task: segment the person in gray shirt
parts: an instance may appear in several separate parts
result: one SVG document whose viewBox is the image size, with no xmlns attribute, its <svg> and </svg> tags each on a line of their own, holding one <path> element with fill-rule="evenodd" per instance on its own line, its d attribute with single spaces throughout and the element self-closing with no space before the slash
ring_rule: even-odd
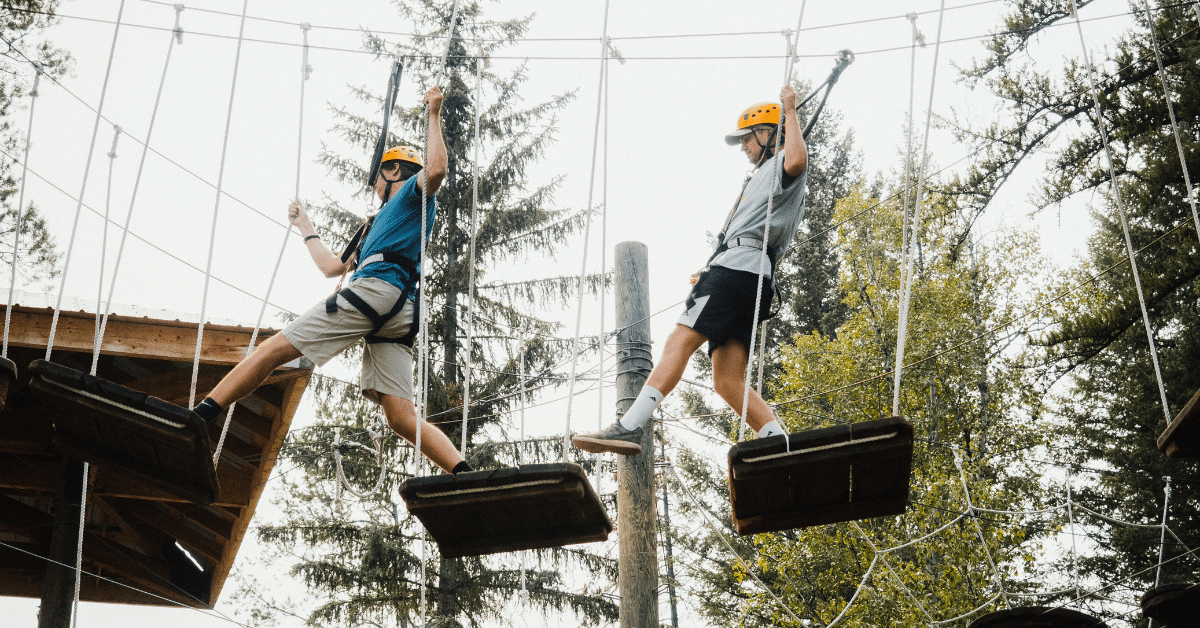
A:
<svg viewBox="0 0 1200 628">
<path fill-rule="evenodd" d="M 616 423 L 598 432 L 572 436 L 575 446 L 591 453 L 612 452 L 630 456 L 640 453 L 644 425 L 663 398 L 679 383 L 690 356 L 706 342 L 712 360 L 715 391 L 740 415 L 746 386 L 745 374 L 754 326 L 769 317 L 775 262 L 784 255 L 804 215 L 807 152 L 795 111 L 796 95 L 789 85 L 783 87 L 780 97 L 785 122 L 780 126 L 780 105 L 768 102 L 753 105 L 740 114 L 736 130 L 725 137 L 727 145 L 739 145 L 756 169 L 746 183 L 719 236 L 718 245 L 705 269 L 700 272 L 676 327 L 667 340 L 660 359 L 630 409 Z M 754 390 L 750 390 L 746 422 L 760 437 L 785 433 L 768 406 Z M 776 132 L 783 133 L 780 152 L 776 153 Z M 761 292 L 757 291 L 760 273 L 763 278 Z"/>
</svg>

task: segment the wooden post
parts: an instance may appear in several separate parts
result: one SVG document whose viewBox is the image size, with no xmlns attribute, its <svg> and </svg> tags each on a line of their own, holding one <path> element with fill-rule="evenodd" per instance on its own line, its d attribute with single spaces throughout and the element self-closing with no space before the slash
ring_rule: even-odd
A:
<svg viewBox="0 0 1200 628">
<path fill-rule="evenodd" d="M 69 458 L 63 459 L 59 493 L 53 507 L 53 524 L 47 565 L 41 591 L 41 602 L 38 619 L 38 628 L 70 628 L 74 593 L 76 550 L 77 546 L 80 514 L 80 498 L 83 485 L 83 462 Z"/>
<path fill-rule="evenodd" d="M 657 597 L 658 581 L 656 543 L 656 502 L 654 498 L 654 465 L 653 424 L 648 422 L 642 441 L 642 452 L 636 456 L 617 456 L 618 482 L 619 581 L 620 587 L 620 628 L 657 628 L 659 624 Z M 638 394 L 652 366 L 650 344 L 647 246 L 638 242 L 622 242 L 616 246 L 615 263 L 616 325 L 622 330 L 617 339 L 619 365 L 616 383 L 618 416 L 624 414 Z"/>
</svg>

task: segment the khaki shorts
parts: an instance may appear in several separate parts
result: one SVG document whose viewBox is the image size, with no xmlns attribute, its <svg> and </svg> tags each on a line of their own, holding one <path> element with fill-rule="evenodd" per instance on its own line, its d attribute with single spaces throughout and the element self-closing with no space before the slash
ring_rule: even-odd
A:
<svg viewBox="0 0 1200 628">
<path fill-rule="evenodd" d="M 289 342 L 307 358 L 321 366 L 351 346 L 372 330 L 372 321 L 339 295 L 337 312 L 328 314 L 324 299 L 291 323 L 282 332 Z M 413 400 L 412 349 L 399 343 L 365 344 L 360 379 L 361 394 L 378 403 L 380 393 Z M 374 277 L 366 277 L 351 282 L 347 287 L 379 313 L 389 312 L 402 294 L 400 288 Z M 410 300 L 381 330 L 379 335 L 385 338 L 401 338 L 410 331 L 414 315 L 414 302 Z"/>
</svg>

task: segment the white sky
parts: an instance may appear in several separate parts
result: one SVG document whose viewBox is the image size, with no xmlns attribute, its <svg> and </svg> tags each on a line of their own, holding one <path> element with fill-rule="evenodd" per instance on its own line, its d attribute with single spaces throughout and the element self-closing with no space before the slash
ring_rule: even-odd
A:
<svg viewBox="0 0 1200 628">
<path fill-rule="evenodd" d="M 800 4 L 760 5 L 728 0 L 611 1 L 608 32 L 628 63 L 611 65 L 607 136 L 608 262 L 614 242 L 635 239 L 649 244 L 651 311 L 669 310 L 653 319 L 653 337 L 661 341 L 672 326 L 689 277 L 708 257 L 706 233 L 717 231 L 749 165 L 741 153 L 721 142 L 740 111 L 753 102 L 777 99 L 784 71 L 782 29 L 795 27 Z M 321 144 L 343 146 L 331 133 L 331 107 L 346 106 L 374 120 L 379 115 L 351 101 L 348 84 L 383 91 L 389 63 L 359 52 L 358 26 L 406 34 L 413 30 L 385 0 L 336 1 L 250 0 L 249 15 L 285 22 L 247 21 L 222 184 L 229 197 L 220 199 L 208 317 L 253 324 L 282 242 L 286 203 L 293 194 L 297 154 L 301 21 L 313 24 L 303 129 L 301 197 L 319 199 L 323 192 L 353 208 L 363 206 L 313 162 Z M 241 1 L 200 0 L 183 12 L 184 44 L 174 49 L 151 145 L 204 180 L 152 154 L 147 158 L 131 231 L 202 270 L 206 264 L 229 97 Z M 835 51 L 847 47 L 859 54 L 829 99 L 853 131 L 869 172 L 890 171 L 903 144 L 909 80 L 910 11 L 925 12 L 916 23 L 931 45 L 917 52 L 917 129 L 922 129 L 937 25 L 937 0 L 861 0 L 850 2 L 808 1 L 796 72 L 816 83 L 828 75 Z M 501 75 L 527 59 L 529 81 L 520 93 L 531 106 L 554 94 L 575 90 L 577 97 L 559 117 L 559 140 L 529 173 L 535 184 L 565 173 L 557 206 L 579 208 L 587 204 L 604 3 L 510 0 L 484 4 L 487 17 L 498 19 L 534 14 L 528 40 L 505 50 L 492 66 Z M 135 137 L 145 138 L 175 15 L 168 3 L 127 0 L 103 112 Z M 43 81 L 35 118 L 29 168 L 73 196 L 79 194 L 96 116 L 61 88 Z M 964 65 L 984 52 L 977 38 L 998 27 L 1003 4 L 952 0 L 944 19 L 943 44 L 933 112 L 947 116 L 951 107 L 983 123 L 995 116 L 994 101 L 957 84 L 952 64 Z M 51 39 L 74 55 L 75 70 L 62 84 L 93 107 L 99 102 L 119 0 L 64 1 Z M 171 257 L 131 238 L 122 265 L 115 302 L 199 314 L 204 276 Z M 1040 170 L 1033 164 L 1021 171 L 989 211 L 981 230 L 1036 229 L 1056 263 L 1066 264 L 1092 229 L 1080 202 L 1056 213 L 1031 220 L 1026 197 Z M 289 242 L 271 301 L 292 312 L 302 311 L 331 291 L 294 236 Z M 84 208 L 66 285 L 65 294 L 94 299 L 99 268 L 102 220 Z M 231 625 L 190 611 L 83 604 L 80 626 L 149 625 L 172 620 L 203 627 Z M 66 247 L 77 203 L 31 174 L 25 196 L 39 205 L 62 249 Z M 120 224 L 127 210 L 142 147 L 122 136 L 112 178 L 111 215 Z M 1082 17 L 1120 16 L 1083 24 L 1093 55 L 1131 22 L 1125 0 L 1097 0 Z M 582 240 L 551 260 L 534 257 L 495 272 L 493 279 L 579 273 Z M 112 125 L 101 121 L 85 195 L 85 203 L 103 213 Z M 1045 69 L 1080 53 L 1074 25 L 1044 33 L 1030 54 Z M 932 162 L 963 173 L 967 150 L 935 129 Z M 0 599 L 0 612 L 14 628 L 35 626 L 36 600 Z M 576 423 L 588 427 L 598 422 L 595 395 L 576 404 Z M 585 334 L 598 330 L 597 306 L 589 300 L 584 309 Z M 599 224 L 588 250 L 589 272 L 599 270 Z M 572 334 L 575 318 L 566 310 L 547 313 L 564 321 L 563 336 Z M 408 105 L 418 101 L 414 85 L 406 81 L 399 97 Z M 107 274 L 111 269 L 118 233 L 109 230 Z M 548 410 L 559 422 L 544 429 L 560 432 L 564 403 Z M 649 36 L 758 32 L 705 37 L 639 38 Z M 13 113 L 13 125 L 23 129 L 28 110 Z M 610 297 L 605 327 L 614 328 Z M 602 200 L 598 173 L 594 202 Z M 219 278 L 254 296 L 225 287 Z"/>
</svg>

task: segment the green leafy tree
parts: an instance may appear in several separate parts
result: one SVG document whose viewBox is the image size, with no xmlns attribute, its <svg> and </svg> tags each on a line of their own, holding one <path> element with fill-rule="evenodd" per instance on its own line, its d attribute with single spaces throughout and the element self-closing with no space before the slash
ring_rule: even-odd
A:
<svg viewBox="0 0 1200 628">
<path fill-rule="evenodd" d="M 508 412 L 519 400 L 514 394 L 523 378 L 530 399 L 536 390 L 563 382 L 558 366 L 571 344 L 551 337 L 558 327 L 526 311 L 566 300 L 578 290 L 600 290 L 604 277 L 590 277 L 582 287 L 577 278 L 557 277 L 521 282 L 494 280 L 488 272 L 502 263 L 529 254 L 551 255 L 581 229 L 587 212 L 555 209 L 552 199 L 562 177 L 537 185 L 526 178 L 526 167 L 542 155 L 555 134 L 554 115 L 574 96 L 568 92 L 528 108 L 518 93 L 527 76 L 524 66 L 504 76 L 486 66 L 486 56 L 510 44 L 528 28 L 528 19 L 501 22 L 485 19 L 477 2 L 463 4 L 443 74 L 437 74 L 451 19 L 449 4 L 418 1 L 397 4 L 400 16 L 425 34 L 398 45 L 368 31 L 364 46 L 384 57 L 403 57 L 406 92 L 415 95 L 436 84 L 444 91 L 442 121 L 449 157 L 447 178 L 438 193 L 438 216 L 428 250 L 429 263 L 422 296 L 430 305 L 430 345 L 425 356 L 433 363 L 429 386 L 429 418 L 456 442 L 468 438 L 467 458 L 477 469 L 540 461 L 559 454 L 559 439 L 521 443 L 508 441 Z M 446 626 L 504 620 L 524 584 L 530 612 L 572 614 L 585 624 L 615 619 L 617 606 L 600 595 L 602 583 L 615 580 L 615 562 L 576 546 L 529 553 L 527 562 L 519 555 L 422 562 L 419 524 L 404 513 L 394 490 L 412 469 L 412 447 L 388 435 L 373 441 L 366 436 L 377 424 L 377 410 L 359 397 L 357 386 L 318 376 L 314 381 L 319 424 L 288 439 L 287 454 L 304 472 L 303 478 L 283 481 L 285 522 L 261 528 L 260 536 L 270 547 L 293 559 L 291 569 L 321 601 L 307 620 L 353 626 L 368 620 L 403 625 L 417 621 L 422 607 L 422 583 L 427 591 L 431 625 Z M 352 90 L 357 104 L 335 107 L 336 129 L 349 143 L 369 154 L 381 129 L 371 112 L 382 106 L 382 96 L 363 86 Z M 468 287 L 472 170 L 479 168 L 479 206 L 475 256 L 476 294 L 470 407 L 466 434 L 462 433 L 466 301 Z M 328 197 L 316 213 L 326 240 L 334 246 L 344 243 L 363 220 Z M 341 155 L 327 148 L 319 157 L 332 175 L 351 186 L 362 186 L 367 174 L 362 157 Z M 388 142 L 422 148 L 425 128 L 422 107 L 396 107 L 400 125 Z M 331 451 L 341 443 L 342 473 L 362 498 L 344 494 Z M 479 111 L 483 161 L 474 164 L 474 117 Z M 566 574 L 586 574 L 592 584 L 580 591 Z M 476 100 L 476 71 L 483 73 L 483 100 Z M 272 615 L 252 596 L 262 622 Z M 482 39 L 482 59 L 472 41 Z"/>
<path fill-rule="evenodd" d="M 1057 454 L 1083 467 L 1107 469 L 1082 489 L 1079 498 L 1094 509 L 1126 521 L 1151 525 L 1162 520 L 1167 475 L 1175 479 L 1169 512 L 1173 529 L 1191 543 L 1200 536 L 1200 489 L 1195 462 L 1168 460 L 1154 445 L 1166 424 L 1104 153 L 1097 124 L 1108 129 L 1119 190 L 1129 217 L 1130 236 L 1135 250 L 1170 409 L 1176 413 L 1200 387 L 1200 375 L 1194 367 L 1199 347 L 1197 236 L 1151 37 L 1153 27 L 1161 53 L 1188 170 L 1194 180 L 1200 168 L 1197 132 L 1200 109 L 1200 35 L 1194 6 L 1152 1 L 1153 21 L 1148 21 L 1141 1 L 1129 3 L 1136 24 L 1103 50 L 1092 50 L 1094 59 L 1101 111 L 1094 105 L 1083 61 L 1069 61 L 1065 68 L 1039 66 L 1024 49 L 1049 26 L 1072 20 L 1061 1 L 1014 2 L 1003 33 L 992 37 L 989 55 L 964 72 L 966 82 L 997 95 L 1007 114 L 983 130 L 959 124 L 959 134 L 986 153 L 977 167 L 946 190 L 974 215 L 982 211 L 1020 165 L 1044 158 L 1047 170 L 1032 199 L 1041 210 L 1085 194 L 1098 228 L 1089 242 L 1087 255 L 1061 285 L 1085 285 L 1086 290 L 1056 309 L 1054 329 L 1039 337 L 1050 349 L 1050 377 L 1068 379 L 1056 405 L 1068 420 L 1063 437 L 1069 445 Z M 1104 582 L 1121 582 L 1109 596 L 1134 601 L 1157 577 L 1159 531 L 1106 525 L 1088 529 L 1096 549 L 1081 562 L 1084 572 Z M 1195 579 L 1195 560 L 1171 560 L 1186 549 L 1168 542 L 1162 580 Z"/>
<path fill-rule="evenodd" d="M 965 255 L 953 255 L 958 223 L 933 219 L 923 226 L 924 262 L 915 272 L 900 412 L 913 423 L 917 434 L 906 515 L 756 535 L 731 541 L 739 555 L 798 618 L 825 626 L 846 608 L 879 549 L 897 546 L 938 529 L 968 510 L 963 476 L 973 505 L 1000 510 L 1041 505 L 1044 492 L 1035 469 L 1000 455 L 1045 444 L 1050 429 L 1037 421 L 1041 400 L 1028 368 L 1034 355 L 1014 341 L 1032 325 L 1021 318 L 1038 297 L 1017 288 L 1038 285 L 1040 269 L 1036 241 L 1026 234 L 1011 235 L 994 244 L 969 243 Z M 847 314 L 834 333 L 811 332 L 797 336 L 783 348 L 782 375 L 775 387 L 778 413 L 790 432 L 890 416 L 898 314 L 900 269 L 900 211 L 896 200 L 883 200 L 859 185 L 838 204 L 832 220 L 840 225 L 833 241 L 840 265 L 836 286 Z M 988 519 L 967 517 L 921 543 L 882 557 L 843 620 L 850 626 L 917 625 L 958 616 L 988 602 L 997 592 L 997 577 L 1009 592 L 1041 588 L 1043 577 L 1028 566 L 1053 519 L 1023 526 L 999 516 Z M 693 584 L 705 616 L 720 626 L 803 625 L 777 605 L 726 552 L 714 533 L 679 535 L 678 542 L 700 558 L 685 575 Z M 684 502 L 685 513 L 703 507 L 728 526 L 728 492 L 721 469 L 713 469 L 703 456 L 685 452 L 678 462 L 684 481 L 704 496 L 702 503 Z M 738 429 L 728 416 L 709 416 L 704 424 L 727 440 Z M 934 197 L 925 214 L 947 212 L 945 197 Z M 689 412 L 711 414 L 693 394 Z M 916 592 L 918 604 L 904 590 Z"/>
<path fill-rule="evenodd" d="M 56 22 L 55 14 L 58 4 L 56 0 L 15 0 L 0 8 L 0 140 L 5 156 L 0 162 L 0 262 L 5 268 L 3 277 L 8 278 L 15 272 L 18 286 L 46 282 L 58 274 L 55 268 L 58 256 L 54 249 L 54 240 L 34 203 L 28 200 L 20 218 L 19 250 L 14 251 L 13 244 L 17 241 L 18 217 L 17 203 L 21 176 L 20 160 L 25 148 L 27 127 L 25 120 L 17 121 L 17 112 L 25 108 L 24 99 L 29 96 L 34 83 L 34 75 L 39 72 L 56 78 L 68 73 L 70 66 L 68 53 L 54 46 L 44 35 Z"/>
</svg>

